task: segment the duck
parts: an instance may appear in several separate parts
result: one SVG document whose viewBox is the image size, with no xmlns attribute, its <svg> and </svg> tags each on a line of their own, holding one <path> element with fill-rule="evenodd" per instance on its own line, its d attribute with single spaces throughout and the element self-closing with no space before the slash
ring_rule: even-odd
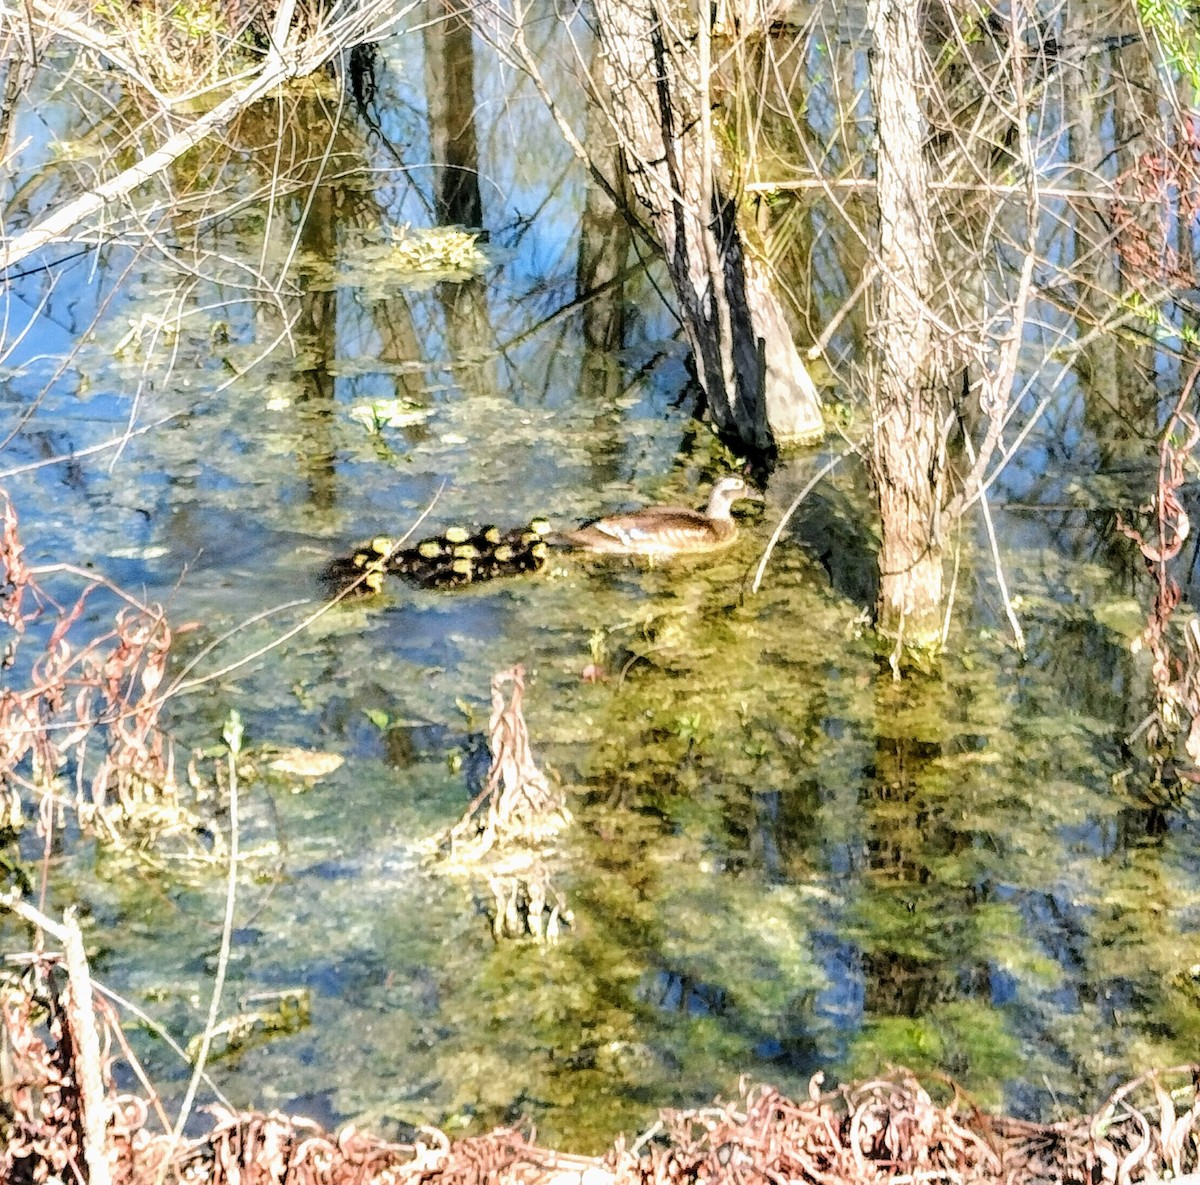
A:
<svg viewBox="0 0 1200 1185">
<path fill-rule="evenodd" d="M 731 475 L 721 479 L 713 486 L 705 511 L 674 505 L 651 506 L 635 512 L 601 518 L 573 531 L 549 537 L 554 545 L 593 553 L 664 558 L 680 555 L 712 552 L 729 546 L 737 537 L 737 526 L 731 515 L 732 504 L 740 500 L 764 500 L 741 476 Z"/>
</svg>

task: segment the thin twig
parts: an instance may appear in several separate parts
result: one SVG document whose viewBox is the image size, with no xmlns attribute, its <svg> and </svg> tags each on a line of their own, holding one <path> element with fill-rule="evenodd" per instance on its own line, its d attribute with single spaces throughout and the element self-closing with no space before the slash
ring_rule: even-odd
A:
<svg viewBox="0 0 1200 1185">
<path fill-rule="evenodd" d="M 858 450 L 851 446 L 825 464 L 805 486 L 793 501 L 778 523 L 761 557 L 751 589 L 751 593 L 757 593 L 769 559 L 784 529 L 797 509 L 821 480 L 848 456 Z"/>
<path fill-rule="evenodd" d="M 69 983 L 68 1021 L 78 1060 L 77 1084 L 80 1098 L 83 1151 L 89 1185 L 108 1185 L 111 1180 L 106 1144 L 110 1105 L 104 1085 L 95 1010 L 92 998 L 92 985 L 82 936 L 73 907 L 66 910 L 61 924 L 22 900 L 18 890 L 0 896 L 0 905 L 11 910 L 52 936 L 62 945 Z"/>
<path fill-rule="evenodd" d="M 986 492 L 981 489 L 978 499 L 988 538 L 999 588 L 1006 615 L 1013 632 L 1015 641 L 1022 658 L 1026 657 L 1026 640 L 1021 626 L 1014 610 L 1008 588 Z M 970 461 L 974 464 L 975 452 L 968 433 L 963 437 Z"/>
<path fill-rule="evenodd" d="M 359 587 L 367 575 L 365 571 L 354 583 L 339 591 L 338 595 L 304 618 L 296 625 L 268 643 L 218 670 L 190 680 L 187 677 L 201 659 L 224 641 L 253 622 L 274 613 L 309 602 L 298 600 L 265 611 L 235 627 L 206 647 L 187 664 L 163 694 L 158 702 L 162 703 L 176 695 L 186 693 L 222 678 L 256 660 L 304 631 L 343 601 Z M 393 546 L 392 552 L 399 550 L 431 512 L 445 488 L 444 480 L 421 514 Z"/>
<path fill-rule="evenodd" d="M 222 934 L 209 1009 L 190 1081 L 168 1144 L 162 1156 L 155 1185 L 163 1185 L 199 1087 L 216 1026 L 231 947 L 239 850 L 239 801 L 237 761 L 241 743 L 241 720 L 232 711 L 226 730 L 228 767 L 230 836 L 229 866 Z"/>
<path fill-rule="evenodd" d="M 956 598 L 960 568 L 962 548 L 962 520 L 959 518 L 955 535 L 954 559 L 950 587 L 946 597 L 946 607 L 941 638 L 941 646 L 943 651 L 947 643 L 951 626 L 953 610 Z"/>
<path fill-rule="evenodd" d="M 183 410 L 164 416 L 153 422 L 131 432 L 124 431 L 119 435 L 94 445 L 14 467 L 0 472 L 0 482 L 15 476 L 59 464 L 64 464 L 77 459 L 121 447 L 130 439 L 150 432 L 186 414 Z"/>
<path fill-rule="evenodd" d="M 184 1062 L 191 1062 L 185 1050 L 165 1027 L 142 1009 L 135 1002 L 97 981 L 92 981 L 95 991 L 135 1017 Z M 203 1078 L 204 1083 L 218 1101 L 229 1109 L 234 1110 L 234 1105 L 223 1093 L 213 1079 L 206 1074 Z M 164 1129 L 169 1129 L 170 1124 L 164 1124 Z"/>
</svg>

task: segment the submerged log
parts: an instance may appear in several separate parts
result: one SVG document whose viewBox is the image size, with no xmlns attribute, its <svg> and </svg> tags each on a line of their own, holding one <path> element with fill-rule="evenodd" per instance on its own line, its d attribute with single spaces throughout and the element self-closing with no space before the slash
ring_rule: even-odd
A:
<svg viewBox="0 0 1200 1185">
<path fill-rule="evenodd" d="M 730 171 L 717 150 L 711 119 L 709 29 L 690 8 L 659 0 L 596 0 L 596 11 L 604 85 L 610 97 L 609 115 L 620 146 L 637 214 L 662 246 L 686 335 L 694 352 L 697 375 L 718 430 L 755 455 L 768 454 L 774 446 L 815 442 L 824 432 L 817 390 L 798 352 L 764 264 L 750 248 L 741 226 Z"/>
</svg>

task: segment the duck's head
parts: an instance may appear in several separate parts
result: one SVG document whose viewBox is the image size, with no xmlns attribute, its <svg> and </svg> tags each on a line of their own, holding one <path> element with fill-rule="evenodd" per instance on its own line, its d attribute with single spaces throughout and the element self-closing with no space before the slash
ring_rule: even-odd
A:
<svg viewBox="0 0 1200 1185">
<path fill-rule="evenodd" d="M 745 479 L 737 475 L 730 475 L 720 479 L 714 486 L 710 495 L 707 512 L 709 517 L 715 519 L 729 519 L 730 509 L 733 503 L 739 500 L 750 500 L 763 501 L 763 495 L 748 484 Z"/>
</svg>

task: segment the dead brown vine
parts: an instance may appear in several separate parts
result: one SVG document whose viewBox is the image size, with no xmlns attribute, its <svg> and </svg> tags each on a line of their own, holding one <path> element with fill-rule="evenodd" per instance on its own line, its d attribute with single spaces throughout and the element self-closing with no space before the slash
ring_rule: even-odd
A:
<svg viewBox="0 0 1200 1185">
<path fill-rule="evenodd" d="M 163 701 L 158 695 L 174 635 L 161 607 L 145 605 L 104 581 L 91 576 L 70 606 L 60 606 L 39 581 L 51 574 L 85 577 L 65 564 L 41 569 L 27 565 L 16 510 L 4 492 L 0 493 L 0 620 L 10 633 L 3 650 L 5 670 L 17 670 L 18 649 L 27 642 L 34 622 L 47 624 L 49 632 L 42 649 L 25 665 L 19 682 L 11 676 L 0 689 L 0 788 L 12 800 L 24 789 L 37 795 L 44 828 L 52 825 L 52 806 L 68 801 L 62 772 L 74 766 L 74 806 L 83 825 L 111 835 L 147 805 L 174 802 L 175 785 L 171 747 L 160 723 Z M 82 618 L 91 597 L 103 587 L 124 601 L 108 630 L 90 635 Z"/>
<path fill-rule="evenodd" d="M 111 1013 L 98 1016 L 108 1123 L 104 1149 L 114 1185 L 146 1185 L 167 1167 L 177 1180 L 216 1185 L 667 1185 L 759 1185 L 764 1181 L 800 1185 L 906 1185 L 920 1180 L 972 1185 L 1053 1182 L 1057 1185 L 1131 1185 L 1194 1173 L 1200 1164 L 1196 1127 L 1200 1119 L 1199 1064 L 1143 1074 L 1115 1091 L 1097 1113 L 1049 1125 L 982 1113 L 953 1083 L 942 1084 L 947 1101 L 939 1102 L 911 1073 L 899 1068 L 885 1076 L 824 1091 L 818 1074 L 804 1099 L 791 1100 L 769 1085 L 744 1088 L 735 1101 L 669 1112 L 631 1146 L 620 1140 L 604 1158 L 572 1156 L 537 1146 L 532 1135 L 511 1127 L 454 1142 L 428 1127 L 411 1143 L 389 1142 L 350 1126 L 335 1134 L 302 1117 L 213 1107 L 208 1130 L 178 1144 L 168 1167 L 162 1162 L 173 1146 L 168 1135 L 150 1130 L 150 1108 L 139 1096 L 117 1094 L 113 1088 Z M 8 1052 L 0 1082 L 0 1185 L 81 1178 L 79 1062 L 68 1032 L 53 957 L 37 956 L 21 976 L 9 976 L 0 992 L 0 1035 Z"/>
<path fill-rule="evenodd" d="M 1117 180 L 1113 216 L 1115 239 L 1130 284 L 1150 282 L 1188 288 L 1196 283 L 1194 266 L 1172 242 L 1182 227 L 1185 234 L 1200 210 L 1200 132 L 1191 118 L 1175 130 L 1171 143 L 1158 150 L 1142 154 Z"/>
<path fill-rule="evenodd" d="M 1169 744 L 1188 722 L 1185 748 L 1194 765 L 1200 768 L 1200 635 L 1193 620 L 1185 630 L 1186 657 L 1178 656 L 1170 625 L 1181 600 L 1181 591 L 1171 567 L 1191 531 L 1190 519 L 1178 496 L 1186 478 L 1186 465 L 1200 441 L 1200 422 L 1185 409 L 1200 371 L 1198 366 L 1191 374 L 1169 418 L 1160 441 L 1156 489 L 1148 504 L 1140 509 L 1153 526 L 1145 530 L 1118 515 L 1117 527 L 1138 546 L 1154 584 L 1154 596 L 1142 640 L 1152 657 L 1151 678 L 1155 701 L 1154 711 L 1142 726 L 1152 750 Z"/>
</svg>

